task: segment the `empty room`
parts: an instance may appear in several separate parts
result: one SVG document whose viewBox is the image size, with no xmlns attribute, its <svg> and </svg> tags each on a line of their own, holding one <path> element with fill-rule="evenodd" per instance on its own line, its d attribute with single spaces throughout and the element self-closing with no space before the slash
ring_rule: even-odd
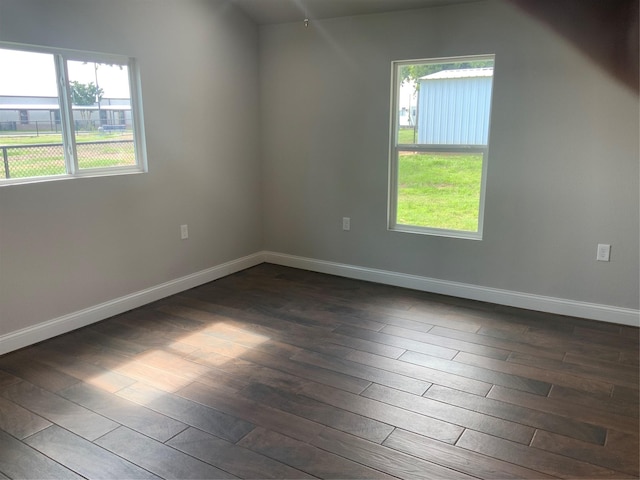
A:
<svg viewBox="0 0 640 480">
<path fill-rule="evenodd" d="M 639 477 L 640 145 L 638 0 L 0 0 L 0 479 L 85 478 L 355 478 L 450 479 L 635 478 Z"/>
</svg>

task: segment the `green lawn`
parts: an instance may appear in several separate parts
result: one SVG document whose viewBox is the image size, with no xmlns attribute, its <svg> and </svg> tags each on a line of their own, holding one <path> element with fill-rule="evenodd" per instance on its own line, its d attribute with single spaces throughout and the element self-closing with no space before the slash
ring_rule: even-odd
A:
<svg viewBox="0 0 640 480">
<path fill-rule="evenodd" d="M 7 132 L 0 132 L 0 146 L 11 145 L 32 145 L 45 144 L 62 143 L 62 137 L 60 133 L 56 134 L 24 135 L 7 134 Z M 106 133 L 92 132 L 90 133 L 76 132 L 76 136 L 77 142 L 85 142 L 115 140 L 129 140 L 133 138 L 131 132 L 112 132 Z"/>
<path fill-rule="evenodd" d="M 482 168 L 482 154 L 402 153 L 399 158 L 398 167 L 398 193 L 397 224 L 476 232 L 478 229 L 478 221 Z"/>
<path fill-rule="evenodd" d="M 398 205 L 397 224 L 476 232 L 478 228 L 478 218 L 482 169 L 482 154 L 466 154 L 418 153 L 403 152 L 398 159 Z M 87 145 L 81 142 L 109 140 L 130 140 L 130 134 L 95 134 L 78 135 L 77 149 L 81 168 L 92 168 L 135 164 L 134 143 L 122 143 Z M 27 149 L 7 149 L 11 178 L 61 174 L 65 173 L 63 150 L 61 146 Z M 47 136 L 36 137 L 0 137 L 0 146 L 50 144 L 61 143 L 61 137 Z M 413 129 L 401 129 L 399 133 L 401 143 L 413 144 Z M 0 162 L 0 178 L 4 178 L 4 168 Z"/>
<path fill-rule="evenodd" d="M 398 131 L 398 144 L 413 144 L 417 143 L 417 130 L 416 132 L 413 127 L 411 128 L 400 128 Z"/>
<path fill-rule="evenodd" d="M 8 147 L 4 149 L 0 148 L 0 156 L 6 150 L 11 178 L 21 178 L 66 174 L 61 135 L 41 135 L 39 136 L 0 136 L 0 147 Z M 84 134 L 78 133 L 76 145 L 79 168 L 85 169 L 116 166 L 135 165 L 135 153 L 131 133 L 118 133 L 105 134 L 95 133 Z M 4 164 L 0 158 L 0 178 L 5 178 Z M 90 144 L 85 142 L 107 141 L 112 143 Z M 33 148 L 11 148 L 19 146 L 29 146 Z"/>
</svg>

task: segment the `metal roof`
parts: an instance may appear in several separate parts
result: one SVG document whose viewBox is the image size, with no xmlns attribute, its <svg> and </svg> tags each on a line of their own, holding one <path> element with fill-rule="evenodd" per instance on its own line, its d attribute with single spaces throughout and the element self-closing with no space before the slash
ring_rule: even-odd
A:
<svg viewBox="0 0 640 480">
<path fill-rule="evenodd" d="M 452 79 L 463 78 L 488 77 L 493 76 L 493 67 L 484 67 L 480 68 L 458 69 L 445 70 L 421 77 L 420 80 Z"/>
</svg>

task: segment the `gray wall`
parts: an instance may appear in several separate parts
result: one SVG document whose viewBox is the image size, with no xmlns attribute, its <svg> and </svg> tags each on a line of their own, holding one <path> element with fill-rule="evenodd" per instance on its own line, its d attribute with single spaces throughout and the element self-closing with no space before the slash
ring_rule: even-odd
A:
<svg viewBox="0 0 640 480">
<path fill-rule="evenodd" d="M 149 166 L 149 174 L 62 181 L 0 188 L 0 335 L 86 308 L 259 251 L 262 247 L 260 172 L 257 137 L 258 33 L 256 26 L 227 3 L 192 0 L 0 0 L 0 40 L 137 56 L 141 70 Z M 179 224 L 189 224 L 190 240 L 180 241 Z"/>
<path fill-rule="evenodd" d="M 487 2 L 394 14 L 316 21 L 307 29 L 299 23 L 258 28 L 226 1 L 184 0 L 0 0 L 0 40 L 109 52 L 137 57 L 141 66 L 149 174 L 62 181 L 0 188 L 0 335 L 31 326 L 260 251 L 267 250 L 478 285 L 629 308 L 638 308 L 639 190 L 637 91 L 632 91 L 549 28 L 504 2 Z M 386 231 L 390 66 L 392 60 L 496 52 L 495 90 L 484 241 L 459 240 Z M 611 263 L 595 262 L 596 243 L 613 244 Z M 190 240 L 179 240 L 179 224 L 189 224 Z M 352 217 L 352 232 L 341 231 L 342 216 Z"/>
<path fill-rule="evenodd" d="M 260 28 L 260 85 L 266 250 L 495 288 L 627 308 L 638 309 L 639 225 L 638 95 L 562 35 L 507 2 L 493 1 L 401 13 L 315 21 L 306 30 L 301 22 Z M 483 241 L 477 241 L 408 234 L 387 231 L 387 190 L 389 143 L 390 61 L 396 60 L 496 53 L 494 95 Z M 597 243 L 612 243 L 611 263 L 595 262 Z M 599 45 L 598 31 L 579 31 L 582 26 L 573 24 L 571 30 Z M 342 216 L 351 216 L 351 232 L 341 231 Z"/>
</svg>

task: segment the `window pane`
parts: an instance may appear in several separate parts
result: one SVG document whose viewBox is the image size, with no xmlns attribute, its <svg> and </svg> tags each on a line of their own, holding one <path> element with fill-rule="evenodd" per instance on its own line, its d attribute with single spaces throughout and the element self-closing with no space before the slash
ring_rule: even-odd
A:
<svg viewBox="0 0 640 480">
<path fill-rule="evenodd" d="M 480 201 L 483 153 L 456 153 L 400 151 L 398 155 L 397 224 L 472 232 L 478 232 L 478 216 Z"/>
<path fill-rule="evenodd" d="M 124 65 L 117 65 L 95 62 L 67 61 L 72 104 L 77 156 L 79 169 L 85 169 L 136 165 L 134 142 L 128 67 Z"/>
<path fill-rule="evenodd" d="M 441 63 L 422 63 L 399 66 L 399 73 L 397 129 L 398 133 L 397 140 L 398 144 L 453 145 L 488 145 L 489 119 L 494 61 L 491 59 L 483 59 Z"/>
<path fill-rule="evenodd" d="M 0 65 L 2 69 L 0 76 L 0 179 L 32 177 L 65 174 L 66 170 L 60 125 L 59 104 L 56 81 L 54 55 L 9 49 L 0 49 Z"/>
</svg>

